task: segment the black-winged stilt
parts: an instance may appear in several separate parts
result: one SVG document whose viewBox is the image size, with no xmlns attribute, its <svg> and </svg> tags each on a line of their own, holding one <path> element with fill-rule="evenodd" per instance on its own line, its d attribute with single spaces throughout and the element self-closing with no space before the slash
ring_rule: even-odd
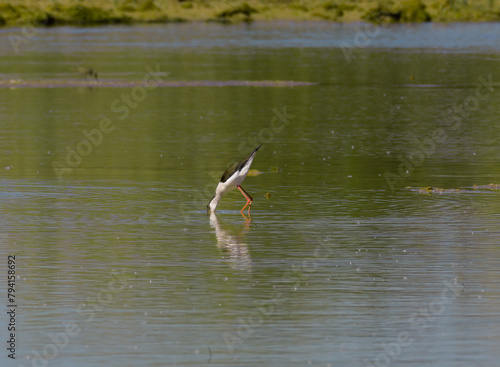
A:
<svg viewBox="0 0 500 367">
<path fill-rule="evenodd" d="M 96 71 L 94 69 L 86 67 L 78 67 L 77 69 L 79 74 L 80 74 L 86 81 L 89 76 L 92 80 L 93 77 L 97 83 L 98 81 L 98 75 Z"/>
<path fill-rule="evenodd" d="M 222 195 L 232 190 L 237 187 L 248 201 L 241 210 L 241 213 L 249 204 L 248 212 L 249 214 L 253 199 L 241 186 L 241 185 L 248 173 L 255 155 L 258 150 L 262 145 L 260 145 L 255 150 L 242 160 L 233 164 L 224 172 L 216 189 L 214 196 L 207 206 L 207 211 L 215 212 Z"/>
</svg>

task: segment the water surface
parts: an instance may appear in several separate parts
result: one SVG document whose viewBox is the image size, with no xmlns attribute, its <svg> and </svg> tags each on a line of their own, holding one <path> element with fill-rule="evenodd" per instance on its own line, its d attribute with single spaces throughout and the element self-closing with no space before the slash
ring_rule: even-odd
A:
<svg viewBox="0 0 500 367">
<path fill-rule="evenodd" d="M 8 253 L 17 255 L 18 345 L 16 362 L 28 366 L 49 355 L 48 366 L 200 365 L 231 366 L 492 366 L 498 361 L 500 336 L 498 267 L 499 239 L 499 191 L 471 187 L 499 182 L 499 142 L 500 86 L 481 87 L 481 79 L 500 82 L 498 24 L 412 25 L 386 27 L 347 61 L 342 42 L 352 43 L 360 25 L 280 22 L 226 27 L 210 24 L 89 28 L 43 28 L 15 54 L 2 36 L 1 79 L 78 79 L 77 67 L 83 65 L 97 69 L 101 80 L 141 81 L 152 67 L 173 81 L 284 80 L 317 83 L 292 87 L 215 86 L 157 87 L 142 94 L 133 88 L 0 88 L 0 249 L 5 265 Z M 217 216 L 206 214 L 206 206 L 224 169 L 260 144 L 264 143 L 252 165 L 263 174 L 246 178 L 243 187 L 254 197 L 251 220 L 238 213 L 245 201 L 237 189 L 222 199 Z M 478 106 L 458 120 L 445 119 L 442 114 L 456 105 L 471 104 L 479 85 L 481 96 Z M 459 193 L 421 194 L 412 187 L 470 188 Z M 63 337 L 66 325 L 77 325 L 78 335 Z M 7 319 L 2 315 L 2 335 L 6 336 Z M 102 121 L 111 121 L 101 134 Z M 78 160 L 70 151 L 83 152 Z"/>
</svg>

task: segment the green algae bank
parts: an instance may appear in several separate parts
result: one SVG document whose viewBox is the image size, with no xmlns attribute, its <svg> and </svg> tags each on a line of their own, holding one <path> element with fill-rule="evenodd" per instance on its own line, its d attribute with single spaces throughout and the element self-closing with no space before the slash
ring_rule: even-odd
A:
<svg viewBox="0 0 500 367">
<path fill-rule="evenodd" d="M 461 21 L 500 21 L 500 2 L 496 0 L 459 1 L 455 0 L 371 0 L 365 1 L 343 0 L 276 0 L 272 1 L 258 0 L 129 0 L 116 0 L 112 1 L 86 0 L 75 1 L 67 0 L 9 0 L 0 2 L 0 25 L 24 25 L 28 24 L 42 26 L 65 25 L 87 25 L 178 22 L 193 21 L 201 21 L 218 22 L 226 24 L 244 22 L 251 22 L 255 20 L 324 20 L 340 22 L 348 22 L 364 20 L 378 23 L 419 22 L 433 21 L 438 22 Z"/>
<path fill-rule="evenodd" d="M 157 367 L 161 366 L 276 367 L 497 366 L 500 335 L 500 214 L 500 22 L 403 23 L 408 15 L 384 15 L 384 23 L 289 20 L 264 21 L 263 3 L 250 1 L 242 14 L 214 8 L 201 21 L 222 12 L 235 23 L 199 21 L 162 24 L 104 24 L 86 27 L 15 25 L 14 16 L 2 13 L 9 25 L 0 28 L 0 267 L 3 282 L 1 324 L 5 343 L 0 360 L 1 367 Z M 225 169 L 262 144 L 242 187 L 253 196 L 251 216 L 239 214 L 245 200 L 238 190 L 225 194 L 214 215 L 207 215 L 207 206 Z M 170 18 L 188 16 L 165 11 L 168 3 L 186 12 L 208 7 L 209 2 L 115 2 L 106 5 L 114 16 L 154 16 L 159 10 L 142 10 L 154 5 Z M 56 21 L 70 2 L 38 2 Z M 313 1 L 293 10 L 293 14 L 312 14 Z M 16 309 L 12 314 L 7 295 L 15 295 Z M 75 3 L 92 9 L 100 2 L 82 1 Z M 432 5 L 426 2 L 425 11 L 433 18 Z M 342 21 L 355 10 L 344 10 Z"/>
</svg>

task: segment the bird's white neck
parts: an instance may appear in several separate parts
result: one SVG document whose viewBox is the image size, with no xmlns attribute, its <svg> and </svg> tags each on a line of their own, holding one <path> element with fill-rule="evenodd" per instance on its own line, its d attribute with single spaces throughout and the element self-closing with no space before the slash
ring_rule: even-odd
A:
<svg viewBox="0 0 500 367">
<path fill-rule="evenodd" d="M 218 205 L 220 200 L 221 200 L 222 196 L 221 194 L 216 192 L 216 193 L 213 198 L 208 205 L 210 211 L 215 212 L 216 209 Z"/>
</svg>

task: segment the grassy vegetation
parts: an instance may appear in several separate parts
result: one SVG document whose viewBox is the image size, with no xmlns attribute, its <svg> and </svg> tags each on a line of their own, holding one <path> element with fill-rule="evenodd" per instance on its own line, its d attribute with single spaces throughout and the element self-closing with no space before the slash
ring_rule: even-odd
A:
<svg viewBox="0 0 500 367">
<path fill-rule="evenodd" d="M 212 21 L 224 23 L 249 22 L 256 20 L 325 20 L 345 22 L 364 20 L 375 22 L 474 21 L 500 21 L 500 0 L 282 0 L 0 0 L 0 26 L 32 24 L 37 25 L 93 25 L 127 23 L 160 23 L 186 21 Z"/>
</svg>

